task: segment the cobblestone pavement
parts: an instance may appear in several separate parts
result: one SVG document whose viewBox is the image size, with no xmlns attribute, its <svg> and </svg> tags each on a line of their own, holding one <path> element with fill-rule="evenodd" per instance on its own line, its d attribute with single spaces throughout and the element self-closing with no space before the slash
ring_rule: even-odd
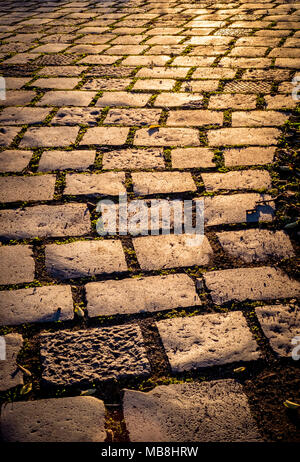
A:
<svg viewBox="0 0 300 462">
<path fill-rule="evenodd" d="M 299 436 L 296 416 L 282 405 L 285 399 L 299 401 L 300 379 L 295 354 L 300 335 L 300 316 L 297 302 L 300 292 L 296 264 L 298 230 L 296 150 L 297 81 L 300 61 L 300 2 L 276 0 L 226 0 L 214 1 L 155 0 L 7 1 L 0 4 L 0 74 L 5 79 L 6 95 L 0 94 L 0 184 L 1 218 L 0 333 L 6 344 L 6 361 L 1 358 L 0 383 L 2 406 L 1 420 L 2 438 L 6 441 L 222 441 L 296 440 Z M 174 199 L 193 200 L 194 207 L 204 199 L 205 236 L 201 246 L 190 245 L 186 235 L 158 234 L 165 224 L 158 219 L 157 235 L 98 235 L 96 227 L 101 212 L 96 203 L 105 198 L 118 203 L 118 194 L 127 192 L 128 202 L 143 198 L 148 211 L 149 199 L 157 199 L 157 207 Z"/>
</svg>

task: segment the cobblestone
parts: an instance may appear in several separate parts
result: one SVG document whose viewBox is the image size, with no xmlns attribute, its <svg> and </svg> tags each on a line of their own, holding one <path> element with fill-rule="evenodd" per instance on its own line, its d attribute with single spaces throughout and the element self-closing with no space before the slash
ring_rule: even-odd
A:
<svg viewBox="0 0 300 462">
<path fill-rule="evenodd" d="M 24 282 L 30 282 L 34 280 L 35 272 L 35 265 L 33 257 L 32 248 L 29 246 L 20 245 L 16 246 L 0 246 L 0 284 L 16 284 Z"/>
<path fill-rule="evenodd" d="M 21 335 L 15 333 L 11 333 L 2 337 L 5 343 L 5 350 L 6 356 L 5 360 L 1 357 L 0 382 L 0 391 L 5 391 L 18 385 L 23 385 L 23 375 L 21 371 L 17 365 L 17 357 L 23 345 L 23 339 Z"/>
<path fill-rule="evenodd" d="M 54 175 L 46 175 L 42 176 L 23 177 L 0 177 L 0 202 L 32 201 L 43 200 L 50 200 L 53 198 L 56 178 Z"/>
</svg>

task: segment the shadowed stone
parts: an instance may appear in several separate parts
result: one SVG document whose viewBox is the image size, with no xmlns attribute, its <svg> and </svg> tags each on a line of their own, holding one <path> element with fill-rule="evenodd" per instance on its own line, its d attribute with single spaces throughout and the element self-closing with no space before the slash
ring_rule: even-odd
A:
<svg viewBox="0 0 300 462">
<path fill-rule="evenodd" d="M 237 300 L 237 301 L 252 300 L 264 300 L 279 299 L 291 297 L 296 297 L 300 295 L 300 282 L 290 279 L 285 273 L 278 269 L 271 267 L 259 267 L 257 268 L 247 268 L 231 269 L 218 271 L 208 272 L 204 274 L 205 283 L 209 291 L 214 303 L 220 305 L 227 302 Z"/>
<path fill-rule="evenodd" d="M 25 323 L 50 322 L 61 321 L 73 319 L 73 304 L 70 286 L 47 286 L 16 290 L 12 291 L 2 291 L 0 294 L 0 301 L 1 325 L 17 325 Z"/>
<path fill-rule="evenodd" d="M 32 151 L 7 150 L 0 152 L 0 172 L 20 172 L 26 168 L 32 156 Z"/>
<path fill-rule="evenodd" d="M 196 382 L 158 386 L 153 390 L 147 393 L 131 390 L 125 390 L 124 397 L 124 415 L 129 436 L 132 442 L 212 442 L 239 442 L 262 441 L 255 423 L 251 415 L 250 408 L 245 394 L 241 385 L 233 380 L 227 379 L 200 383 Z"/>
<path fill-rule="evenodd" d="M 79 241 L 63 245 L 46 245 L 46 267 L 53 277 L 63 279 L 90 276 L 98 274 L 103 274 L 127 271 L 127 267 L 121 241 L 115 240 L 98 240 L 93 241 Z"/>
<path fill-rule="evenodd" d="M 213 314 L 164 320 L 156 323 L 173 372 L 181 372 L 202 367 L 208 367 L 242 361 L 250 361 L 258 359 L 260 355 L 258 351 L 258 347 L 248 327 L 242 312 L 232 312 L 225 314 Z"/>
<path fill-rule="evenodd" d="M 298 307 L 293 305 L 269 305 L 267 306 L 257 307 L 255 311 L 264 333 L 268 339 L 272 348 L 279 356 L 286 357 L 291 357 L 292 351 L 297 344 L 296 342 L 292 343 L 292 341 L 295 337 L 300 336 L 300 312 Z"/>
<path fill-rule="evenodd" d="M 0 146 L 9 146 L 12 142 L 13 140 L 20 131 L 21 127 L 0 127 Z"/>
<path fill-rule="evenodd" d="M 139 326 L 126 324 L 113 327 L 95 328 L 76 331 L 62 330 L 58 332 L 41 334 L 41 355 L 43 368 L 42 379 L 49 384 L 58 385 L 86 384 L 90 382 L 144 376 L 150 374 L 150 367 L 146 354 L 142 335 Z"/>
<path fill-rule="evenodd" d="M 5 391 L 18 385 L 23 384 L 23 375 L 21 371 L 17 365 L 17 357 L 23 345 L 23 339 L 21 335 L 16 333 L 11 333 L 6 335 L 1 338 L 5 343 L 5 359 L 1 357 L 0 380 L 0 391 Z M 4 405 L 2 409 L 5 407 Z"/>
<path fill-rule="evenodd" d="M 47 442 L 102 442 L 106 439 L 105 424 L 105 409 L 103 401 L 87 396 L 45 399 L 34 401 L 8 403 L 2 410 L 1 415 L 1 430 L 4 441 L 9 442 L 38 442 L 42 443 Z"/>
<path fill-rule="evenodd" d="M 88 313 L 90 317 L 105 315 L 126 314 L 144 312 L 155 312 L 157 311 L 197 305 L 201 304 L 200 300 L 196 292 L 193 281 L 186 274 L 173 274 L 165 276 L 153 276 L 136 279 L 125 279 L 118 281 L 113 280 L 90 283 L 86 285 L 86 290 L 88 306 Z"/>
<path fill-rule="evenodd" d="M 17 284 L 23 282 L 29 282 L 34 280 L 35 272 L 35 265 L 33 257 L 32 249 L 30 246 L 20 245 L 16 245 L 12 246 L 0 246 L 0 284 Z"/>
</svg>

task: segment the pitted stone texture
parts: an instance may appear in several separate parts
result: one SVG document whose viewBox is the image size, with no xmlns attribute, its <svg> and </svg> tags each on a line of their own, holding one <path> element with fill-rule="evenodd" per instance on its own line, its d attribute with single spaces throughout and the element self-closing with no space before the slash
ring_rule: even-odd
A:
<svg viewBox="0 0 300 462">
<path fill-rule="evenodd" d="M 164 168 L 164 160 L 162 148 L 150 148 L 146 149 L 131 149 L 110 151 L 104 153 L 102 163 L 104 169 L 123 169 L 130 170 L 141 169 Z"/>
<path fill-rule="evenodd" d="M 45 255 L 46 257 L 46 267 L 53 277 L 63 279 L 90 276 L 98 274 L 103 274 L 127 271 L 127 267 L 121 241 L 113 240 L 97 240 L 93 241 L 79 241 L 63 245 L 51 244 L 53 245 L 46 245 Z"/>
<path fill-rule="evenodd" d="M 205 211 L 204 217 L 206 226 L 214 226 L 223 224 L 238 223 L 268 222 L 273 220 L 273 217 L 275 212 L 274 208 L 275 208 L 274 202 L 258 203 L 261 201 L 265 200 L 269 201 L 273 197 L 264 194 L 247 193 L 249 194 L 220 195 L 213 197 L 204 197 Z"/>
<path fill-rule="evenodd" d="M 157 124 L 159 120 L 161 114 L 161 110 L 148 108 L 146 109 L 111 109 L 108 114 L 104 121 L 105 124 L 109 124 L 131 126 L 141 126 L 146 125 Z"/>
<path fill-rule="evenodd" d="M 171 193 L 189 191 L 194 191 L 197 189 L 192 177 L 189 172 L 161 172 L 157 173 L 147 172 L 142 172 L 138 173 L 132 173 L 133 188 L 135 195 L 147 195 L 165 193 Z"/>
<path fill-rule="evenodd" d="M 252 190 L 265 188 L 268 189 L 271 187 L 271 180 L 270 175 L 267 171 L 261 170 L 245 170 L 243 171 L 237 171 L 225 173 L 203 173 L 202 176 L 203 180 L 206 190 L 210 191 L 225 190 L 232 190 L 245 189 Z"/>
<path fill-rule="evenodd" d="M 46 117 L 49 113 L 50 109 L 46 108 L 46 109 L 34 107 L 6 107 L 2 112 L 0 116 L 0 123 L 6 125 L 14 125 L 31 124 L 43 122 Z"/>
<path fill-rule="evenodd" d="M 241 361 L 250 361 L 258 359 L 260 355 L 258 350 L 258 346 L 253 338 L 242 312 L 236 312 L 212 314 L 182 318 L 182 317 L 158 321 L 157 326 L 173 372 L 181 372 L 202 367 L 208 367 L 226 364 Z"/>
<path fill-rule="evenodd" d="M 237 109 L 256 109 L 256 95 L 234 94 L 235 95 L 227 94 L 218 94 L 210 96 L 209 104 L 208 108 L 219 109 L 224 109 L 228 108 Z"/>
<path fill-rule="evenodd" d="M 48 105 L 53 106 L 88 106 L 96 94 L 96 92 L 88 91 L 75 90 L 71 91 L 63 91 L 59 90 L 57 91 L 50 91 L 45 94 L 37 104 L 37 106 L 44 106 Z"/>
<path fill-rule="evenodd" d="M 40 172 L 44 172 L 56 170 L 65 170 L 69 169 L 82 170 L 86 170 L 93 165 L 94 161 L 95 161 L 96 151 L 90 150 L 80 150 L 76 151 L 45 151 L 40 158 L 38 170 Z"/>
<path fill-rule="evenodd" d="M 66 179 L 66 187 L 64 191 L 64 195 L 110 195 L 115 196 L 125 193 L 125 174 L 121 172 L 105 172 L 107 173 L 95 174 L 91 173 L 85 174 L 67 174 Z"/>
<path fill-rule="evenodd" d="M 64 108 L 60 108 L 56 114 L 51 121 L 51 124 L 60 125 L 76 125 L 80 124 L 89 125 L 96 125 L 101 116 L 101 110 L 94 107 L 66 107 Z"/>
<path fill-rule="evenodd" d="M 251 81 L 242 81 L 238 80 L 240 81 L 234 81 L 227 83 L 224 87 L 224 93 L 250 93 L 259 94 L 261 93 L 266 94 L 271 92 L 271 90 L 272 86 L 270 82 L 259 81 L 255 82 Z"/>
<path fill-rule="evenodd" d="M 230 379 L 200 383 L 196 382 L 158 386 L 153 390 L 147 393 L 125 389 L 124 400 L 124 415 L 129 436 L 132 442 L 204 442 L 251 442 L 262 441 L 255 423 L 252 417 L 247 399 L 240 384 Z"/>
<path fill-rule="evenodd" d="M 73 304 L 70 286 L 47 286 L 16 290 L 12 291 L 2 291 L 0 294 L 0 301 L 1 325 L 17 325 L 25 323 L 38 323 L 62 321 L 73 319 Z"/>
<path fill-rule="evenodd" d="M 133 93 L 122 91 L 124 92 L 103 92 L 103 94 L 98 100 L 96 104 L 97 107 L 118 106 L 123 107 L 121 106 L 141 107 L 145 106 L 149 100 L 151 95 L 147 93 Z"/>
<path fill-rule="evenodd" d="M 92 128 L 89 128 L 84 135 L 82 141 L 79 143 L 82 145 L 120 145 L 125 144 L 129 131 L 129 127 L 96 127 Z"/>
<path fill-rule="evenodd" d="M 23 345 L 23 339 L 21 335 L 14 333 L 5 335 L 0 340 L 5 342 L 5 360 L 1 356 L 0 381 L 0 391 L 5 391 L 9 389 L 18 385 L 23 384 L 23 375 L 21 371 L 17 365 L 17 356 Z"/>
<path fill-rule="evenodd" d="M 150 366 L 146 354 L 142 335 L 139 326 L 129 324 L 112 327 L 96 328 L 85 330 L 72 331 L 62 330 L 58 332 L 41 334 L 41 355 L 43 367 L 42 378 L 46 383 L 56 385 L 64 385 L 83 384 L 98 381 L 144 376 L 150 374 Z"/>
<path fill-rule="evenodd" d="M 37 175 L 39 176 L 22 177 L 18 176 L 14 177 L 0 177 L 0 202 L 34 201 L 39 200 L 50 200 L 53 198 L 55 186 L 56 178 L 54 175 Z"/>
<path fill-rule="evenodd" d="M 143 270 L 152 270 L 175 267 L 200 266 L 208 265 L 213 255 L 212 249 L 206 237 L 199 235 L 191 235 L 185 234 L 177 235 L 171 234 L 169 235 L 164 235 L 141 237 L 133 239 L 133 243 L 137 256 L 139 264 Z"/>
<path fill-rule="evenodd" d="M 203 110 L 179 110 L 170 112 L 167 120 L 167 126 L 196 126 L 211 125 L 217 124 L 222 125 L 223 121 L 223 114 L 222 112 Z"/>
<path fill-rule="evenodd" d="M 213 151 L 207 148 L 199 147 L 201 148 L 183 148 L 173 149 L 171 153 L 172 163 L 172 167 L 181 169 L 190 168 L 201 168 L 215 167 L 215 163 L 213 161 L 214 154 Z"/>
<path fill-rule="evenodd" d="M 241 112 L 237 111 L 232 113 L 232 127 L 252 127 L 256 126 L 259 127 L 276 126 L 280 126 L 284 124 L 288 119 L 288 115 L 281 113 L 277 111 L 255 111 Z"/>
<path fill-rule="evenodd" d="M 35 265 L 33 257 L 32 249 L 30 246 L 20 245 L 16 245 L 12 246 L 0 246 L 0 284 L 4 285 L 7 284 L 16 284 L 24 282 L 29 282 L 34 280 L 35 272 Z"/>
<path fill-rule="evenodd" d="M 173 274 L 165 276 L 153 276 L 137 279 L 125 279 L 117 281 L 111 280 L 86 284 L 87 302 L 87 306 L 89 317 L 108 315 L 153 312 L 181 307 L 195 306 L 201 304 L 200 300 L 196 292 L 193 281 L 186 274 Z"/>
<path fill-rule="evenodd" d="M 242 145 L 258 145 L 265 146 L 277 144 L 277 140 L 280 135 L 280 131 L 275 128 L 225 128 L 217 130 L 208 130 L 208 144 L 211 146 L 218 146 L 231 145 L 235 146 Z"/>
<path fill-rule="evenodd" d="M 225 149 L 223 154 L 225 161 L 225 166 L 236 166 L 259 165 L 267 164 L 273 162 L 276 148 L 274 147 L 248 147 L 244 148 L 239 148 Z"/>
<path fill-rule="evenodd" d="M 259 267 L 255 268 L 247 268 L 231 269 L 204 273 L 204 277 L 206 285 L 214 302 L 218 305 L 231 301 L 258 300 L 280 299 L 281 298 L 296 297 L 300 295 L 300 282 L 290 279 L 287 274 L 273 267 Z"/>
<path fill-rule="evenodd" d="M 91 229 L 90 216 L 87 206 L 84 204 L 64 204 L 66 205 L 48 206 L 43 205 L 14 210 L 4 210 L 0 212 L 0 236 L 12 239 L 20 238 L 45 237 L 76 236 L 84 235 L 89 233 Z"/>
<path fill-rule="evenodd" d="M 276 231 L 249 229 L 250 230 L 232 231 L 217 233 L 217 236 L 224 250 L 229 253 L 232 257 L 240 259 L 247 263 L 262 262 L 268 261 L 270 259 L 281 259 L 290 258 L 294 256 L 293 248 L 290 240 L 287 234 L 282 231 Z"/>
<path fill-rule="evenodd" d="M 20 172 L 27 167 L 28 164 L 31 159 L 32 155 L 32 151 L 16 150 L 5 150 L 0 153 L 0 172 L 6 173 L 7 172 Z"/>
<path fill-rule="evenodd" d="M 28 128 L 23 137 L 20 146 L 23 147 L 45 147 L 64 146 L 68 146 L 74 143 L 76 139 L 79 129 L 76 127 L 60 126 L 62 127 L 32 127 Z"/>
<path fill-rule="evenodd" d="M 0 127 L 0 146 L 9 146 L 12 142 L 16 136 L 20 131 L 21 127 Z"/>
<path fill-rule="evenodd" d="M 85 396 L 72 397 L 53 399 L 45 399 L 32 401 L 8 403 L 2 408 L 1 417 L 1 430 L 4 441 L 9 442 L 18 442 L 41 443 L 50 442 L 54 443 L 61 442 L 102 442 L 106 439 L 105 424 L 105 408 L 103 402 L 93 397 Z"/>
<path fill-rule="evenodd" d="M 131 82 L 131 79 L 113 78 L 107 79 L 93 78 L 95 79 L 90 79 L 82 86 L 82 90 L 95 90 L 97 91 L 102 90 L 119 91 L 126 90 L 126 89 Z"/>
<path fill-rule="evenodd" d="M 198 108 L 202 106 L 203 99 L 202 95 L 193 93 L 194 94 L 188 93 L 175 93 L 161 92 L 156 98 L 154 104 L 155 107 L 178 107 L 176 106 L 185 107 L 194 107 Z M 181 117 L 181 121 L 185 119 Z M 186 122 L 184 125 L 188 125 Z"/>
<path fill-rule="evenodd" d="M 300 336 L 300 312 L 298 307 L 294 305 L 267 305 L 269 306 L 256 307 L 255 311 L 263 331 L 265 335 L 268 339 L 273 350 L 280 356 L 287 357 L 291 357 L 292 351 L 296 344 L 291 342 L 295 337 Z"/>
<path fill-rule="evenodd" d="M 134 140 L 134 145 L 147 146 L 196 146 L 200 145 L 198 133 L 196 129 L 184 128 L 168 128 L 160 127 L 162 128 L 148 129 L 143 129 L 137 130 Z"/>
<path fill-rule="evenodd" d="M 89 69 L 86 75 L 88 76 L 103 77 L 111 77 L 116 78 L 129 77 L 135 69 L 135 67 L 127 67 L 129 66 L 123 67 L 118 67 L 110 65 L 99 65 L 93 67 Z"/>
</svg>

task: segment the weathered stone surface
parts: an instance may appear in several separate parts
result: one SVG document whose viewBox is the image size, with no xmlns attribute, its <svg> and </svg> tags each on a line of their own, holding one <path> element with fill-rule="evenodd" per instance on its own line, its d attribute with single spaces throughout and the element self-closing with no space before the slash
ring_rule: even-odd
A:
<svg viewBox="0 0 300 462">
<path fill-rule="evenodd" d="M 196 292 L 193 281 L 186 274 L 172 274 L 165 276 L 153 276 L 136 279 L 125 279 L 117 281 L 111 280 L 86 284 L 87 303 L 88 313 L 90 317 L 119 314 L 125 314 L 143 312 L 154 312 L 162 310 L 167 310 L 182 307 L 192 306 L 201 304 L 200 300 Z"/>
<path fill-rule="evenodd" d="M 113 240 L 97 240 L 93 241 L 79 241 L 63 245 L 54 244 L 46 246 L 45 254 L 46 258 L 46 267 L 53 277 L 63 279 L 90 276 L 101 274 L 127 271 L 127 267 L 121 241 Z"/>
<path fill-rule="evenodd" d="M 102 90 L 117 91 L 126 90 L 126 89 L 129 85 L 131 83 L 131 79 L 119 78 L 101 79 L 103 78 L 91 78 L 82 86 L 82 90 L 95 90 L 97 91 Z"/>
<path fill-rule="evenodd" d="M 12 143 L 14 139 L 20 131 L 20 128 L 22 127 L 0 127 L 0 146 L 8 146 Z"/>
<path fill-rule="evenodd" d="M 154 104 L 155 107 L 178 107 L 176 106 L 185 107 L 198 107 L 198 108 L 202 106 L 203 96 L 199 94 L 183 93 L 175 93 L 161 92 L 156 98 Z M 188 124 L 183 124 L 186 125 Z"/>
<path fill-rule="evenodd" d="M 271 305 L 256 307 L 255 311 L 264 333 L 268 339 L 273 350 L 280 356 L 287 357 L 291 357 L 292 351 L 296 344 L 291 342 L 296 336 L 300 336 L 300 312 L 298 306 L 292 305 Z"/>
<path fill-rule="evenodd" d="M 139 326 L 129 324 L 112 327 L 96 328 L 74 331 L 62 330 L 58 332 L 41 334 L 41 355 L 43 367 L 42 379 L 49 384 L 62 385 L 82 384 L 92 382 L 148 375 L 150 371 L 149 363 L 146 354 L 142 335 Z"/>
<path fill-rule="evenodd" d="M 105 124 L 110 124 L 130 126 L 141 126 L 146 125 L 157 124 L 159 120 L 161 114 L 161 110 L 157 109 L 152 109 L 111 109 L 108 114 L 104 121 Z"/>
<path fill-rule="evenodd" d="M 259 300 L 278 299 L 282 298 L 295 297 L 300 296 L 300 282 L 290 279 L 285 273 L 278 269 L 271 267 L 259 267 L 255 268 L 247 268 L 231 269 L 219 271 L 208 272 L 204 274 L 205 283 L 215 304 L 220 305 L 229 301 Z"/>
<path fill-rule="evenodd" d="M 37 104 L 37 106 L 88 106 L 96 94 L 96 92 L 88 91 L 72 90 L 74 91 L 51 91 L 47 92 Z"/>
<path fill-rule="evenodd" d="M 187 191 L 194 191 L 197 189 L 192 177 L 189 172 L 159 172 L 155 173 L 149 172 L 141 172 L 132 174 L 133 186 L 134 193 L 137 195 L 145 195 L 163 193 L 171 193 Z"/>
<path fill-rule="evenodd" d="M 220 195 L 213 197 L 205 197 L 204 200 L 205 215 L 204 213 L 205 224 L 208 226 L 213 226 L 222 224 L 237 223 L 267 222 L 273 220 L 275 206 L 273 202 L 260 203 L 260 201 L 268 201 L 272 199 L 270 195 L 264 194 L 247 193 L 249 194 Z"/>
<path fill-rule="evenodd" d="M 217 233 L 217 236 L 224 250 L 235 258 L 239 258 L 247 263 L 260 262 L 264 262 L 270 259 L 282 259 L 294 257 L 293 247 L 287 234 L 282 231 L 276 231 L 249 229 L 250 230 L 232 231 Z"/>
<path fill-rule="evenodd" d="M 94 107 L 63 107 L 65 108 L 60 108 L 56 114 L 51 121 L 52 124 L 59 125 L 76 125 L 80 124 L 91 125 L 96 125 L 99 120 L 101 116 L 101 110 Z"/>
<path fill-rule="evenodd" d="M 250 361 L 255 360 L 260 356 L 257 345 L 248 327 L 242 312 L 232 312 L 224 314 L 211 314 L 182 318 L 182 317 L 158 321 L 157 326 L 173 372 L 180 372 L 203 367 L 207 367 L 236 362 L 241 361 Z"/>
<path fill-rule="evenodd" d="M 210 146 L 216 146 L 231 145 L 235 146 L 242 145 L 258 145 L 265 146 L 277 144 L 277 140 L 280 135 L 280 131 L 275 128 L 225 128 L 217 130 L 208 130 L 208 142 Z"/>
<path fill-rule="evenodd" d="M 47 107 L 46 109 L 34 107 L 6 107 L 0 115 L 0 123 L 6 125 L 16 125 L 31 124 L 43 122 L 47 115 L 48 115 L 50 111 Z"/>
<path fill-rule="evenodd" d="M 225 189 L 229 190 L 248 189 L 250 190 L 266 188 L 267 189 L 271 187 L 271 180 L 270 175 L 267 171 L 261 170 L 245 170 L 243 171 L 236 171 L 225 173 L 203 173 L 202 176 L 205 187 L 207 191 L 213 191 Z"/>
<path fill-rule="evenodd" d="M 96 104 L 97 107 L 118 106 L 123 107 L 121 106 L 141 107 L 145 106 L 150 98 L 151 95 L 146 93 L 133 93 L 122 91 L 124 92 L 103 92 L 103 94 L 98 100 Z"/>
<path fill-rule="evenodd" d="M 173 149 L 171 153 L 172 165 L 173 168 L 185 169 L 186 168 L 201 168 L 215 167 L 215 163 L 213 161 L 214 154 L 213 151 L 207 148 L 203 148 L 183 148 Z"/>
<path fill-rule="evenodd" d="M 89 211 L 85 204 L 65 204 L 67 205 L 48 206 L 44 205 L 13 210 L 4 210 L 0 212 L 0 236 L 12 239 L 20 238 L 45 237 L 73 236 L 89 234 L 91 228 Z"/>
<path fill-rule="evenodd" d="M 50 322 L 62 321 L 66 320 L 73 319 L 73 304 L 70 286 L 53 286 L 47 286 L 22 289 L 11 291 L 2 291 L 0 294 L 0 301 L 1 325 L 17 325 L 25 323 Z"/>
<path fill-rule="evenodd" d="M 9 150 L 5 150 L 0 153 L 0 172 L 20 172 L 26 168 L 32 156 L 32 152 L 30 151 Z"/>
<path fill-rule="evenodd" d="M 248 147 L 246 148 L 239 148 L 225 149 L 223 154 L 225 162 L 225 166 L 237 166 L 256 165 L 260 165 L 267 164 L 272 162 L 274 158 L 276 147 Z"/>
<path fill-rule="evenodd" d="M 154 91 L 167 90 L 171 91 L 175 85 L 176 81 L 172 79 L 139 79 L 134 85 L 132 89 L 135 90 Z"/>
<path fill-rule="evenodd" d="M 93 397 L 85 396 L 73 397 L 45 399 L 32 401 L 9 403 L 2 408 L 1 417 L 1 430 L 4 441 L 9 442 L 21 442 L 39 443 L 50 442 L 54 443 L 61 442 L 102 442 L 106 439 L 105 424 L 105 408 L 103 402 Z"/>
<path fill-rule="evenodd" d="M 227 379 L 200 383 L 196 382 L 158 386 L 153 390 L 147 393 L 131 390 L 125 390 L 124 397 L 124 415 L 129 436 L 132 442 L 205 442 L 239 442 L 262 441 L 255 423 L 251 415 L 248 401 L 241 385 L 233 380 Z"/>
<path fill-rule="evenodd" d="M 17 365 L 17 356 L 23 345 L 23 339 L 21 335 L 15 333 L 11 333 L 6 335 L 1 338 L 5 343 L 5 359 L 1 356 L 0 382 L 0 391 L 5 391 L 9 389 L 18 385 L 23 384 L 23 375 L 21 371 Z"/>
<path fill-rule="evenodd" d="M 35 265 L 33 257 L 32 249 L 30 246 L 20 245 L 16 245 L 12 246 L 0 246 L 0 284 L 17 284 L 23 282 L 29 282 L 34 280 L 35 270 Z"/>
<path fill-rule="evenodd" d="M 185 234 L 177 235 L 171 234 L 169 235 L 164 235 L 141 237 L 133 239 L 133 243 L 137 256 L 139 264 L 143 270 L 152 270 L 175 267 L 198 266 L 203 266 L 208 265 L 212 257 L 213 253 L 212 249 L 206 237 L 199 235 L 198 236 Z"/>
<path fill-rule="evenodd" d="M 215 111 L 199 110 L 179 110 L 170 112 L 167 120 L 167 125 L 172 126 L 201 126 L 206 125 L 217 124 L 222 125 L 223 121 L 223 113 Z"/>
<path fill-rule="evenodd" d="M 122 172 L 105 172 L 107 173 L 95 174 L 91 173 L 85 174 L 67 174 L 66 179 L 66 186 L 64 192 L 65 195 L 114 195 L 118 195 L 125 192 L 125 174 Z"/>
<path fill-rule="evenodd" d="M 20 146 L 23 147 L 45 147 L 64 146 L 68 146 L 74 143 L 76 139 L 78 132 L 78 127 L 72 127 L 65 126 L 61 127 L 34 127 L 28 128 L 23 137 Z"/>
<path fill-rule="evenodd" d="M 71 77 L 58 77 L 56 78 L 39 78 L 38 80 L 34 81 L 34 86 L 40 87 L 43 88 L 61 90 L 71 90 L 78 84 L 80 80 L 79 78 Z"/>
<path fill-rule="evenodd" d="M 38 172 L 44 172 L 56 170 L 65 170 L 70 169 L 81 170 L 85 170 L 92 166 L 95 160 L 96 151 L 91 150 L 79 150 L 75 151 L 44 151 L 40 159 L 39 163 Z"/>
<path fill-rule="evenodd" d="M 160 127 L 162 128 L 148 129 L 143 129 L 137 130 L 134 140 L 134 145 L 147 146 L 197 146 L 200 144 L 197 130 L 188 128 L 168 128 Z"/>
<path fill-rule="evenodd" d="M 150 148 L 146 149 L 128 149 L 105 152 L 103 156 L 102 163 L 103 169 L 123 169 L 130 170 L 141 169 L 164 168 L 165 165 L 164 162 L 163 152 L 161 148 Z"/>
<path fill-rule="evenodd" d="M 39 200 L 50 200 L 53 198 L 56 179 L 55 175 L 37 175 L 39 176 L 19 177 L 21 176 L 12 177 L 12 176 L 0 178 L 0 202 L 34 201 Z"/>
<path fill-rule="evenodd" d="M 241 112 L 237 111 L 232 113 L 232 127 L 242 127 L 247 126 L 245 127 L 259 126 L 257 127 L 266 126 L 280 126 L 284 124 L 288 119 L 288 115 L 275 111 L 255 111 Z"/>
<path fill-rule="evenodd" d="M 121 145 L 125 143 L 129 132 L 129 127 L 95 127 L 93 128 L 89 128 L 85 134 L 84 134 L 83 138 L 80 143 L 82 145 Z"/>
<path fill-rule="evenodd" d="M 209 104 L 209 108 L 218 109 L 225 109 L 229 108 L 236 109 L 256 109 L 256 95 L 234 94 L 235 95 L 227 94 L 218 94 L 210 97 Z"/>
</svg>

